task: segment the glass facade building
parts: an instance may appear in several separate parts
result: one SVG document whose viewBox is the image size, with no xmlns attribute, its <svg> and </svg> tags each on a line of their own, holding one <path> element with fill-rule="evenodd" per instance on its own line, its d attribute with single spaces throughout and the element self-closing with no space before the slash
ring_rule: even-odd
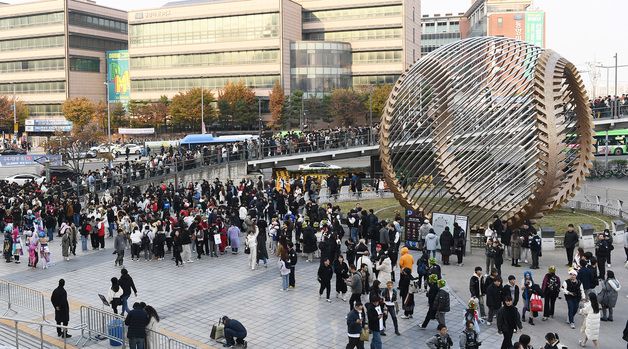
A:
<svg viewBox="0 0 628 349">
<path fill-rule="evenodd" d="M 461 39 L 461 35 L 460 24 L 463 19 L 464 13 L 460 13 L 456 15 L 450 14 L 441 15 L 436 13 L 434 16 L 424 15 L 423 14 L 421 26 L 421 55 L 423 56 L 435 50 L 440 47 L 459 40 Z"/>
<path fill-rule="evenodd" d="M 62 119 L 61 105 L 67 99 L 81 96 L 97 101 L 105 100 L 106 91 L 104 86 L 106 70 L 104 56 L 106 50 L 126 49 L 128 45 L 127 12 L 101 6 L 92 1 L 82 0 L 35 0 L 31 2 L 0 6 L 0 95 L 11 95 L 15 93 L 18 99 L 24 102 L 29 110 L 29 117 L 37 119 Z M 38 134 L 37 130 L 20 125 L 20 130 Z M 12 134 L 12 130 L 1 130 Z"/>
<path fill-rule="evenodd" d="M 337 88 L 346 88 L 351 87 L 351 45 L 347 43 L 335 42 L 308 42 L 304 41 L 291 44 L 291 85 L 293 89 L 297 89 L 303 91 L 307 97 L 314 96 L 319 98 Z"/>
</svg>

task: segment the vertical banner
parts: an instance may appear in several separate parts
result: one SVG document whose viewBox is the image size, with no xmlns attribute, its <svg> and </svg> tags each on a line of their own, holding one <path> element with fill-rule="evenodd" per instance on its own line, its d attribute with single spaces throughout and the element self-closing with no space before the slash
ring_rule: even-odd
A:
<svg viewBox="0 0 628 349">
<path fill-rule="evenodd" d="M 545 35 L 545 12 L 525 12 L 525 41 L 527 42 L 543 48 L 545 47 L 544 37 Z"/>
<path fill-rule="evenodd" d="M 109 83 L 108 99 L 110 104 L 120 102 L 126 107 L 130 99 L 130 86 L 129 63 L 129 57 L 128 50 L 121 50 L 117 51 L 109 51 L 106 53 L 107 69 L 107 80 Z"/>
</svg>

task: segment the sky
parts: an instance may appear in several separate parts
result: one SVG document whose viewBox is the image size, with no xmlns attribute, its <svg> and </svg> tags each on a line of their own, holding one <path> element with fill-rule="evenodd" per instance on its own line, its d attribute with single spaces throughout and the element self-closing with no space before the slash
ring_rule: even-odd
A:
<svg viewBox="0 0 628 349">
<path fill-rule="evenodd" d="M 609 66 L 614 65 L 614 54 L 618 53 L 618 65 L 628 65 L 628 47 L 624 40 L 625 31 L 620 28 L 626 28 L 628 9 L 628 0 L 597 0 L 593 2 L 588 0 L 534 0 L 533 6 L 546 11 L 546 47 L 555 51 L 575 64 L 581 72 L 583 80 L 590 87 L 593 69 L 589 69 L 588 62 L 595 62 L 599 65 Z M 473 0 L 422 0 L 422 14 L 465 12 Z M 96 0 L 98 4 L 129 10 L 159 7 L 172 0 L 132 0 L 128 1 L 114 0 Z M 618 78 L 619 94 L 628 92 L 628 67 L 619 68 Z M 606 89 L 606 77 L 607 69 L 598 68 L 598 91 Z M 614 69 L 609 69 L 611 93 L 613 91 L 614 77 Z M 0 0 L 6 2 L 13 3 L 28 2 L 33 0 Z"/>
</svg>

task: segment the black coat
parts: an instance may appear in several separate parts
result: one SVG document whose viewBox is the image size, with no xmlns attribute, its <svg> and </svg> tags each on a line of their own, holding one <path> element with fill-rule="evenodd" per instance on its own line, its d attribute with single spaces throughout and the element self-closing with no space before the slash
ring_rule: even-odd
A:
<svg viewBox="0 0 628 349">
<path fill-rule="evenodd" d="M 371 303 L 367 303 L 366 305 L 368 322 L 369 329 L 372 331 L 379 331 L 381 330 L 379 326 L 379 316 L 376 309 L 376 306 Z"/>
<path fill-rule="evenodd" d="M 579 240 L 578 234 L 574 231 L 566 231 L 564 237 L 564 241 L 563 243 L 565 248 L 575 248 L 575 247 Z"/>
<path fill-rule="evenodd" d="M 503 306 L 497 313 L 497 325 L 498 331 L 503 332 L 512 332 L 516 329 L 522 329 L 521 318 L 517 309 L 513 306 Z"/>
<path fill-rule="evenodd" d="M 140 308 L 133 308 L 128 314 L 125 320 L 125 323 L 128 327 L 127 334 L 127 338 L 144 338 L 146 335 L 146 327 L 149 323 L 149 319 L 148 315 L 144 309 Z"/>
<path fill-rule="evenodd" d="M 321 283 L 326 283 L 330 282 L 332 278 L 333 272 L 331 265 L 327 266 L 324 265 L 326 264 L 320 264 L 318 271 L 318 278 Z"/>
<path fill-rule="evenodd" d="M 520 293 L 518 285 L 511 286 L 511 285 L 507 283 L 503 286 L 503 290 L 502 293 L 504 297 L 511 295 L 511 287 L 514 287 L 513 306 L 516 307 L 518 303 L 520 295 Z"/>
<path fill-rule="evenodd" d="M 69 322 L 69 304 L 67 298 L 67 292 L 62 286 L 58 286 L 53 292 L 51 296 L 51 302 L 55 310 L 55 321 L 59 323 L 60 322 Z"/>
<path fill-rule="evenodd" d="M 502 304 L 504 296 L 503 291 L 503 287 L 492 284 L 487 288 L 486 295 L 486 303 L 489 308 L 496 309 L 500 308 Z"/>
<path fill-rule="evenodd" d="M 446 231 L 443 231 L 440 237 L 441 252 L 443 255 L 447 255 L 451 254 L 451 250 L 453 245 L 453 237 L 449 230 L 444 230 Z"/>
</svg>

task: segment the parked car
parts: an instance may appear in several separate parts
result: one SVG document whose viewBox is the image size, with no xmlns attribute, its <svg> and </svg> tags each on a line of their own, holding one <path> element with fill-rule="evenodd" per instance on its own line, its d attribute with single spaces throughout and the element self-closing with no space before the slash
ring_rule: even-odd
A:
<svg viewBox="0 0 628 349">
<path fill-rule="evenodd" d="M 130 143 L 122 145 L 118 146 L 117 146 L 113 149 L 113 153 L 116 157 L 121 155 L 125 155 L 126 154 L 126 150 L 129 149 L 129 154 L 139 155 L 144 153 L 144 147 L 140 145 Z"/>
<path fill-rule="evenodd" d="M 299 166 L 299 170 L 324 170 L 337 169 L 341 169 L 341 167 L 339 166 L 329 164 L 322 162 L 315 162 L 313 163 L 301 165 Z"/>
<path fill-rule="evenodd" d="M 28 152 L 24 149 L 20 148 L 5 148 L 7 149 L 0 150 L 0 155 L 26 155 L 27 153 Z"/>
<path fill-rule="evenodd" d="M 95 146 L 90 148 L 89 150 L 98 154 L 99 153 L 113 153 L 113 152 L 116 147 L 116 145 L 114 144 L 100 144 L 102 145 Z"/>
<path fill-rule="evenodd" d="M 45 177 L 34 174 L 15 174 L 17 175 L 10 176 L 5 178 L 4 180 L 10 183 L 15 183 L 21 186 L 29 182 L 33 181 L 37 183 L 37 184 L 41 184 L 45 179 Z"/>
</svg>

